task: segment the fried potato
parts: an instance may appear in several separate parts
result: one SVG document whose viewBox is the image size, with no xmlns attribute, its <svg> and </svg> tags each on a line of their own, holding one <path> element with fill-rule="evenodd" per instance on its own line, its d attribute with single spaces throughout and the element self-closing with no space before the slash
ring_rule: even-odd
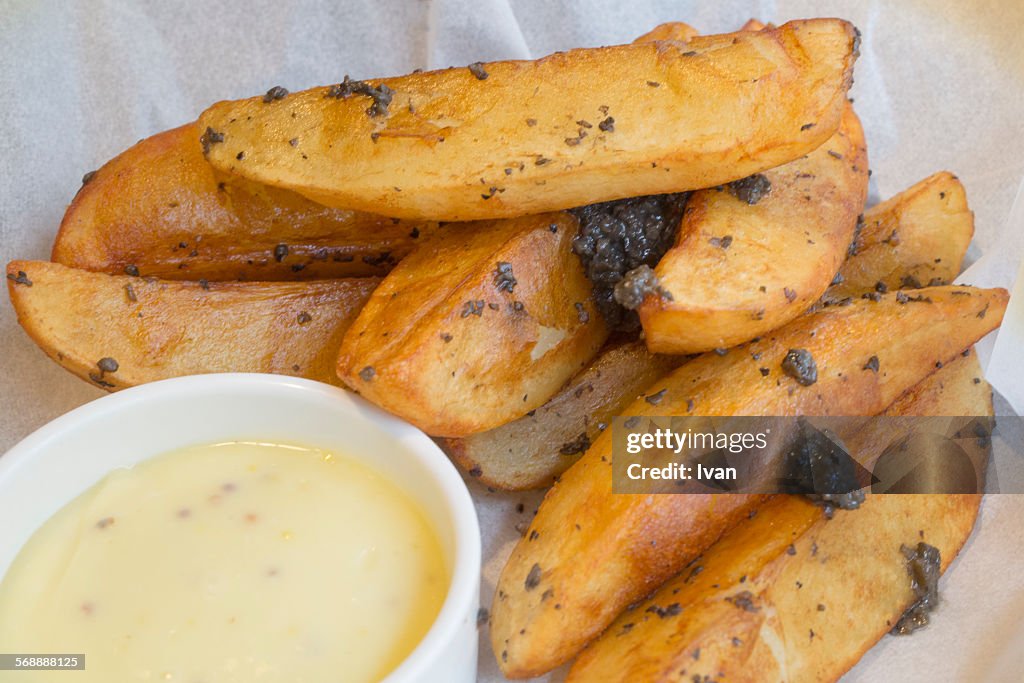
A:
<svg viewBox="0 0 1024 683">
<path fill-rule="evenodd" d="M 672 296 L 649 294 L 638 311 L 651 352 L 685 354 L 730 347 L 766 333 L 800 315 L 826 291 L 847 254 L 867 193 L 868 172 L 863 130 L 851 107 L 847 107 L 838 131 L 828 142 L 801 159 L 768 171 L 757 177 L 770 183 L 770 191 L 759 197 L 756 190 L 707 189 L 691 195 L 674 244 L 654 269 L 662 288 Z"/>
<path fill-rule="evenodd" d="M 778 679 L 797 682 L 834 680 L 851 667 L 868 648 L 893 626 L 910 602 L 911 594 L 900 544 L 914 546 L 921 539 L 940 548 L 944 569 L 962 546 L 972 529 L 978 496 L 888 495 L 870 496 L 860 510 L 839 513 L 827 524 L 820 510 L 796 496 L 778 496 L 713 546 L 699 561 L 659 589 L 656 594 L 626 611 L 580 656 L 569 673 L 568 681 L 675 681 L 683 668 L 687 677 L 708 675 L 735 681 Z M 892 416 L 992 415 L 991 389 L 982 379 L 977 356 L 972 353 L 941 368 L 900 397 L 882 414 Z M 736 608 L 735 595 L 749 590 L 752 612 Z"/>
<path fill-rule="evenodd" d="M 760 495 L 613 495 L 611 477 L 611 434 L 606 432 L 548 493 L 524 539 L 517 546 L 501 574 L 492 610 L 491 639 L 504 673 L 512 677 L 536 676 L 570 659 L 624 609 L 675 574 L 766 498 Z M 764 339 L 729 351 L 725 356 L 707 353 L 685 364 L 648 388 L 647 395 L 659 395 L 658 402 L 639 400 L 621 412 L 625 415 L 873 415 L 882 411 L 899 396 L 998 325 L 1008 298 L 1005 290 L 958 287 L 936 287 L 917 290 L 913 299 L 901 292 L 883 295 L 878 302 L 862 299 L 800 317 Z M 791 349 L 806 349 L 817 365 L 816 381 L 806 387 L 782 370 L 782 361 Z M 878 358 L 878 372 L 864 368 L 872 357 Z"/>
<path fill-rule="evenodd" d="M 374 215 L 320 206 L 294 193 L 238 179 L 221 179 L 205 161 L 199 142 L 201 130 L 193 123 L 142 140 L 93 173 L 67 209 L 52 252 L 52 260 L 71 267 L 116 274 L 128 271 L 166 279 L 207 280 L 284 280 L 383 275 L 418 242 L 417 237 L 435 228 L 434 224 L 400 222 Z"/>
<path fill-rule="evenodd" d="M 581 456 L 595 439 L 611 423 L 611 418 L 633 401 L 647 386 L 683 361 L 681 357 L 656 355 L 648 352 L 642 342 L 619 343 L 606 347 L 595 359 L 545 404 L 525 416 L 496 428 L 460 439 L 440 439 L 439 444 L 460 467 L 487 486 L 507 490 L 525 490 L 549 485 Z"/>
<path fill-rule="evenodd" d="M 869 495 L 859 510 L 839 513 L 832 521 L 825 521 L 819 509 L 800 497 L 779 496 L 708 552 L 699 564 L 704 570 L 687 582 L 686 573 L 670 582 L 654 596 L 621 616 L 601 639 L 582 653 L 566 681 L 590 682 L 641 681 L 656 683 L 688 679 L 743 681 L 783 680 L 794 683 L 836 680 L 893 626 L 914 599 L 902 546 L 915 547 L 921 540 L 940 549 L 943 571 L 971 534 L 981 496 L 969 495 Z"/>
<path fill-rule="evenodd" d="M 669 40 L 684 42 L 688 42 L 699 34 L 697 30 L 688 24 L 681 22 L 667 22 L 657 26 L 653 29 L 635 39 L 632 43 L 642 43 Z"/>
<path fill-rule="evenodd" d="M 533 61 L 500 62 L 309 90 L 275 99 L 272 95 L 216 104 L 201 116 L 210 163 L 220 171 L 300 193 L 323 204 L 412 219 L 467 220 L 520 216 L 621 198 L 710 187 L 784 164 L 820 146 L 839 126 L 859 42 L 853 25 L 833 18 L 790 22 L 776 29 L 623 46 L 572 50 Z"/>
<path fill-rule="evenodd" d="M 597 353 L 609 334 L 591 299 L 592 287 L 570 245 L 579 223 L 570 213 L 552 213 L 509 220 L 447 225 L 400 263 L 381 283 L 344 337 L 338 357 L 338 374 L 345 383 L 371 401 L 435 436 L 459 437 L 501 426 L 544 404 Z"/>
<path fill-rule="evenodd" d="M 8 290 L 19 321 L 31 338 L 55 361 L 82 379 L 112 391 L 156 380 L 185 375 L 218 372 L 264 372 L 298 376 L 338 384 L 333 362 L 343 334 L 378 282 L 372 278 L 280 283 L 195 283 L 93 273 L 47 262 L 15 261 L 7 265 Z"/>
<path fill-rule="evenodd" d="M 828 301 L 836 301 L 868 290 L 909 288 L 950 283 L 959 274 L 963 258 L 973 235 L 973 213 L 968 207 L 965 191 L 957 177 L 947 172 L 939 172 L 866 211 L 863 218 L 863 228 L 851 249 L 852 253 L 840 270 L 841 281 L 830 287 L 824 298 Z"/>
</svg>

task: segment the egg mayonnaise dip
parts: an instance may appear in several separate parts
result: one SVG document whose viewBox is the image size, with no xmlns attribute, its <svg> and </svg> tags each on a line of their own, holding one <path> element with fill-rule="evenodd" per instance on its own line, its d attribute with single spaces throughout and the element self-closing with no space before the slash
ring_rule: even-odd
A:
<svg viewBox="0 0 1024 683">
<path fill-rule="evenodd" d="M 112 473 L 50 518 L 24 546 L 0 584 L 0 653 L 84 653 L 85 671 L 0 671 L 0 681 L 225 683 L 229 682 L 356 683 L 379 681 L 408 656 L 430 628 L 446 596 L 450 574 L 436 534 L 415 502 L 394 484 L 358 461 L 317 450 L 274 444 L 235 442 L 182 449 Z"/>
</svg>

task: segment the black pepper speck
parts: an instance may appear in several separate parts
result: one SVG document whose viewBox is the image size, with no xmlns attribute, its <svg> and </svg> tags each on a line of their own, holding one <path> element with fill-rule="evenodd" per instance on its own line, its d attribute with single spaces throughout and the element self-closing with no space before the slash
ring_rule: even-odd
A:
<svg viewBox="0 0 1024 683">
<path fill-rule="evenodd" d="M 468 69 L 476 79 L 483 80 L 487 79 L 489 75 L 484 68 L 483 64 L 480 62 L 475 62 L 468 65 Z"/>
<path fill-rule="evenodd" d="M 750 205 L 755 205 L 771 192 L 771 182 L 764 174 L 755 174 L 732 182 L 728 184 L 728 189 L 734 196 Z"/>
<path fill-rule="evenodd" d="M 789 376 L 794 378 L 797 382 L 803 386 L 809 386 L 814 384 L 817 380 L 817 367 L 813 357 L 810 352 L 805 349 L 790 349 L 781 363 L 782 370 Z"/>
<path fill-rule="evenodd" d="M 540 583 L 542 571 L 539 564 L 535 563 L 531 568 L 524 582 L 524 586 L 527 591 L 535 589 Z"/>
</svg>

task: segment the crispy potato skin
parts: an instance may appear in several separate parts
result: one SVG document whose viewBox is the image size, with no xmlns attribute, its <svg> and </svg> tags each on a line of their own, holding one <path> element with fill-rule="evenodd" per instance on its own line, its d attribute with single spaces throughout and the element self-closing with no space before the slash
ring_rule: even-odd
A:
<svg viewBox="0 0 1024 683">
<path fill-rule="evenodd" d="M 731 347 L 772 330 L 800 315 L 825 292 L 846 256 L 867 193 L 868 169 L 863 130 L 851 107 L 847 105 L 838 132 L 821 147 L 802 158 L 762 174 L 771 182 L 771 192 L 753 205 L 720 188 L 698 191 L 691 196 L 674 245 L 654 269 L 663 287 L 674 295 L 671 300 L 655 294 L 648 296 L 639 310 L 648 346 L 652 352 L 686 354 Z"/>
<path fill-rule="evenodd" d="M 177 376 L 217 372 L 261 372 L 294 375 L 339 385 L 334 369 L 335 352 L 344 332 L 379 281 L 373 278 L 280 283 L 211 283 L 205 288 L 198 283 L 92 273 L 48 262 L 14 261 L 7 265 L 9 294 L 23 329 L 51 358 L 80 378 L 110 391 Z M 116 372 L 100 372 L 98 361 L 111 357 L 119 363 Z M 31 286 L 13 281 L 23 271 Z"/>
<path fill-rule="evenodd" d="M 597 438 L 615 415 L 629 404 L 651 383 L 681 363 L 683 358 L 650 354 L 641 342 L 620 343 L 605 346 L 599 355 L 546 403 L 529 414 L 496 428 L 460 439 L 441 439 L 437 442 L 464 471 L 471 472 L 486 486 L 506 490 L 526 490 L 550 485 L 557 477 L 582 456 L 588 444 Z"/>
<path fill-rule="evenodd" d="M 693 27 L 683 22 L 667 22 L 657 26 L 647 33 L 640 36 L 633 41 L 634 44 L 648 42 L 670 40 L 683 42 L 687 42 L 699 35 L 699 31 Z"/>
<path fill-rule="evenodd" d="M 838 127 L 856 56 L 856 29 L 840 19 L 793 21 L 778 29 L 611 47 L 573 50 L 536 60 L 484 64 L 485 81 L 460 68 L 372 81 L 374 87 L 384 84 L 395 93 L 385 115 L 369 115 L 370 96 L 327 97 L 327 87 L 304 91 L 267 104 L 260 97 L 214 105 L 201 116 L 200 124 L 224 135 L 223 142 L 209 145 L 208 159 L 218 170 L 300 193 L 324 204 L 412 219 L 467 220 L 520 216 L 621 198 L 710 187 L 786 163 L 820 146 Z M 614 119 L 613 131 L 598 126 L 609 117 Z"/>
<path fill-rule="evenodd" d="M 542 405 L 599 352 L 609 333 L 591 300 L 591 285 L 570 245 L 579 223 L 569 213 L 553 213 L 516 219 L 447 225 L 402 262 L 381 283 L 346 334 L 339 353 L 337 369 L 342 381 L 371 401 L 409 421 L 433 436 L 458 437 L 498 427 Z M 499 263 L 509 264 L 516 284 L 510 290 L 500 288 Z"/>
<path fill-rule="evenodd" d="M 727 680 L 831 681 L 840 677 L 894 624 L 912 599 L 899 544 L 912 545 L 922 539 L 940 548 L 944 569 L 964 544 L 972 529 L 980 496 L 891 495 L 870 497 L 861 510 L 837 513 L 836 519 L 826 523 L 820 510 L 799 497 L 777 496 L 712 547 L 698 562 L 703 569 L 694 575 L 692 568 L 673 578 L 648 599 L 620 615 L 604 634 L 580 655 L 569 674 L 567 681 L 676 681 L 680 668 L 695 676 L 724 674 Z M 991 388 L 981 378 L 981 369 L 974 352 L 943 367 L 899 397 L 883 414 L 891 416 L 920 415 L 992 415 Z M 724 600 L 745 589 L 755 594 L 756 612 L 743 611 Z M 661 620 L 645 610 L 678 602 L 684 615 Z M 699 660 L 692 654 L 700 647 Z"/>
<path fill-rule="evenodd" d="M 759 510 L 758 515 L 714 547 L 700 561 L 705 570 L 688 583 L 680 576 L 611 626 L 606 635 L 582 653 L 566 680 L 575 682 L 642 681 L 656 683 L 679 680 L 679 674 L 740 682 L 783 680 L 793 683 L 835 681 L 897 622 L 913 598 L 901 545 L 914 546 L 920 539 L 940 549 L 944 570 L 966 542 L 976 519 L 980 496 L 972 495 L 870 495 L 858 511 L 841 511 L 828 523 L 814 506 L 799 497 L 780 496 Z M 660 619 L 646 609 L 676 603 L 683 605 L 683 615 Z M 752 613 L 728 600 L 747 590 L 753 595 Z M 635 625 L 623 633 L 626 623 Z"/>
<path fill-rule="evenodd" d="M 418 242 L 411 234 L 425 234 L 434 228 L 433 224 L 399 223 L 379 216 L 320 206 L 295 193 L 250 182 L 219 177 L 205 161 L 199 140 L 201 129 L 194 123 L 148 137 L 104 165 L 80 190 L 65 213 L 52 253 L 52 260 L 71 267 L 122 275 L 131 264 L 143 275 L 178 280 L 290 280 L 382 275 Z M 276 246 L 287 245 L 287 254 L 274 255 Z"/>
<path fill-rule="evenodd" d="M 491 641 L 505 675 L 516 678 L 537 675 L 567 661 L 629 605 L 678 572 L 749 511 L 763 502 L 763 496 L 719 495 L 612 495 L 610 434 L 605 433 L 548 493 L 524 540 L 517 545 L 503 571 L 492 610 Z M 901 394 L 933 372 L 937 362 L 946 363 L 999 324 L 1008 296 L 1004 289 L 983 290 L 961 287 L 932 287 L 914 292 L 930 301 L 899 303 L 898 294 L 884 295 L 879 302 L 861 299 L 842 307 L 830 307 L 795 320 L 760 341 L 731 350 L 727 355 L 705 354 L 685 364 L 648 388 L 648 394 L 666 390 L 657 406 L 640 399 L 621 413 L 625 415 L 870 415 L 880 413 Z M 790 348 L 808 349 L 818 365 L 818 382 L 804 388 L 781 370 L 781 362 Z M 528 591 L 523 583 L 535 564 L 541 568 L 540 582 Z M 881 369 L 876 373 L 862 369 L 870 356 L 878 356 Z M 551 590 L 555 599 L 541 599 Z"/>
<path fill-rule="evenodd" d="M 964 188 L 957 177 L 948 172 L 939 172 L 866 211 L 863 228 L 854 247 L 855 253 L 849 257 L 840 270 L 843 281 L 829 288 L 824 299 L 834 301 L 873 289 L 879 281 L 889 289 L 951 283 L 959 273 L 962 261 L 974 232 L 973 212 L 969 209 Z"/>
</svg>

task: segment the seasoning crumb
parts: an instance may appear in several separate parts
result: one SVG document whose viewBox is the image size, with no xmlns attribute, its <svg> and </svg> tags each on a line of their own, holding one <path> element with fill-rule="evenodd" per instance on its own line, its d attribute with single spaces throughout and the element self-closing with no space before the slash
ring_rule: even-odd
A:
<svg viewBox="0 0 1024 683">
<path fill-rule="evenodd" d="M 575 302 L 574 306 L 577 312 L 578 321 L 582 324 L 587 324 L 590 319 L 589 314 L 586 310 L 584 304 L 580 302 Z"/>
<path fill-rule="evenodd" d="M 655 88 L 660 87 L 661 84 L 659 82 L 655 81 L 648 80 L 647 83 L 648 86 L 653 87 Z"/>
<path fill-rule="evenodd" d="M 102 373 L 116 373 L 119 368 L 119 363 L 114 359 L 110 357 L 104 357 L 97 362 L 97 366 Z"/>
<path fill-rule="evenodd" d="M 676 616 L 682 612 L 681 604 L 677 602 L 664 607 L 653 605 L 647 608 L 645 612 L 656 614 L 659 618 L 664 619 Z"/>
<path fill-rule="evenodd" d="M 540 583 L 542 571 L 539 564 L 535 563 L 531 568 L 524 582 L 524 586 L 527 591 L 534 590 Z"/>
<path fill-rule="evenodd" d="M 28 277 L 25 271 L 19 270 L 16 275 L 11 273 L 7 273 L 7 279 L 10 280 L 16 284 L 30 287 L 34 284 Z"/>
<path fill-rule="evenodd" d="M 813 384 L 817 381 L 817 368 L 813 357 L 810 352 L 805 349 L 790 349 L 784 358 L 781 364 L 783 372 L 793 378 L 802 386 L 809 386 Z"/>
<path fill-rule="evenodd" d="M 801 126 L 800 129 L 802 131 L 806 131 L 814 127 L 815 127 L 816 123 L 811 122 L 813 123 L 808 123 Z"/>
<path fill-rule="evenodd" d="M 757 612 L 760 608 L 755 605 L 753 599 L 753 594 L 749 591 L 742 591 L 733 596 L 725 598 L 729 602 L 730 602 L 735 606 L 749 612 Z"/>
<path fill-rule="evenodd" d="M 297 317 L 297 321 L 299 325 L 303 325 L 307 324 L 312 321 L 312 317 L 308 312 L 302 311 Z"/>
<path fill-rule="evenodd" d="M 559 452 L 562 455 L 574 455 L 586 452 L 590 448 L 591 442 L 586 432 L 582 432 L 578 437 L 571 441 L 567 442 L 560 447 Z"/>
<path fill-rule="evenodd" d="M 750 205 L 755 205 L 771 192 L 771 182 L 764 174 L 755 174 L 732 182 L 728 184 L 728 188 L 731 194 Z"/>
<path fill-rule="evenodd" d="M 96 526 L 97 528 L 102 530 L 107 528 L 115 523 L 115 517 L 105 517 L 97 521 Z"/>
<path fill-rule="evenodd" d="M 489 623 L 490 619 L 490 615 L 488 609 L 481 606 L 478 610 L 476 617 L 476 623 L 478 629 Z"/>
<path fill-rule="evenodd" d="M 512 264 L 508 262 L 504 262 L 498 261 L 494 273 L 494 283 L 498 291 L 504 291 L 512 293 L 515 287 L 518 283 L 513 274 Z"/>
<path fill-rule="evenodd" d="M 605 119 L 598 123 L 598 127 L 601 131 L 606 132 L 614 132 L 615 128 L 614 129 L 615 120 L 613 117 L 609 116 L 605 118 Z"/>
<path fill-rule="evenodd" d="M 223 143 L 225 137 L 223 132 L 219 132 L 208 126 L 205 132 L 201 135 L 200 140 L 204 155 L 208 154 L 210 149 L 213 144 Z"/>
<path fill-rule="evenodd" d="M 537 125 L 537 120 L 533 118 L 527 118 L 525 121 L 528 126 L 532 127 Z"/>
<path fill-rule="evenodd" d="M 651 395 L 645 396 L 645 401 L 652 405 L 658 405 L 663 399 L 667 392 L 667 388 L 664 388 L 659 391 Z"/>
<path fill-rule="evenodd" d="M 642 265 L 625 273 L 624 277 L 613 287 L 613 298 L 615 302 L 628 310 L 634 310 L 642 304 L 646 296 L 655 295 L 671 301 L 673 298 L 670 292 L 661 287 L 659 279 L 652 268 L 647 265 Z"/>
<path fill-rule="evenodd" d="M 368 382 L 372 380 L 376 373 L 376 369 L 372 366 L 367 366 L 358 372 L 360 378 L 364 381 Z"/>
<path fill-rule="evenodd" d="M 872 355 L 865 364 L 862 369 L 872 371 L 876 373 L 879 371 L 879 359 L 876 355 Z"/>
<path fill-rule="evenodd" d="M 270 103 L 274 101 L 281 100 L 289 94 L 289 91 L 283 87 L 279 86 L 274 86 L 265 93 L 262 99 L 263 103 Z"/>
<path fill-rule="evenodd" d="M 282 262 L 285 257 L 289 254 L 289 249 L 288 245 L 282 243 L 275 246 L 273 253 L 274 258 L 278 263 Z"/>
<path fill-rule="evenodd" d="M 341 84 L 331 86 L 324 97 L 338 99 L 346 99 L 352 95 L 362 95 L 370 97 L 374 102 L 365 110 L 370 117 L 379 117 L 385 115 L 393 98 L 394 92 L 385 83 L 375 87 L 363 81 L 353 81 L 347 74 Z"/>
<path fill-rule="evenodd" d="M 712 246 L 726 250 L 731 246 L 733 239 L 731 235 L 727 235 L 721 238 L 717 237 L 713 237 L 709 238 L 709 242 Z"/>
<path fill-rule="evenodd" d="M 128 301 L 133 303 L 137 302 L 137 296 L 132 285 L 129 283 L 124 286 L 124 290 Z"/>
<path fill-rule="evenodd" d="M 911 587 L 916 598 L 890 632 L 894 635 L 907 635 L 929 624 L 929 614 L 938 604 L 938 582 L 941 564 L 941 555 L 939 549 L 921 541 L 914 547 L 901 545 L 900 550 L 906 560 L 908 573 L 911 581 Z"/>
<path fill-rule="evenodd" d="M 486 80 L 489 75 L 484 68 L 483 64 L 480 62 L 474 62 L 467 67 L 474 77 L 480 80 Z"/>
<path fill-rule="evenodd" d="M 483 312 L 485 302 L 482 300 L 472 300 L 464 302 L 464 307 L 460 315 L 461 318 L 465 318 L 471 315 L 481 317 Z"/>
<path fill-rule="evenodd" d="M 88 172 L 83 175 L 81 182 L 83 186 L 87 184 L 95 178 L 97 171 L 93 170 Z"/>
</svg>

